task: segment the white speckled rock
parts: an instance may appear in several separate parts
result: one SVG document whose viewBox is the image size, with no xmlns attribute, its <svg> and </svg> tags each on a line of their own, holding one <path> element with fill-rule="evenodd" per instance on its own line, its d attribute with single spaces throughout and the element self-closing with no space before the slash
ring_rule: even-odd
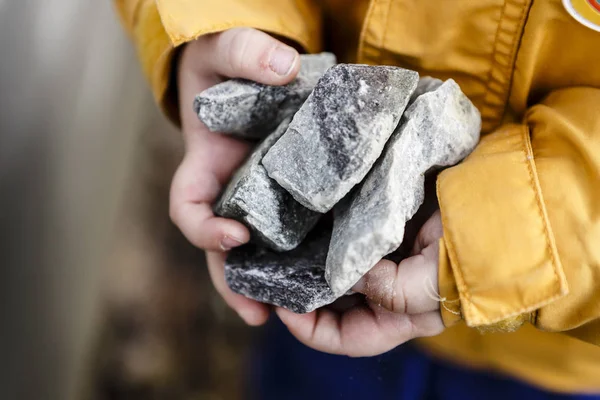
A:
<svg viewBox="0 0 600 400">
<path fill-rule="evenodd" d="M 235 249 L 230 252 L 225 265 L 225 278 L 228 285 L 233 291 L 260 302 L 271 304 L 286 308 L 297 313 L 306 313 L 331 303 L 336 299 L 324 277 L 326 256 L 331 232 L 327 231 L 311 232 L 306 240 L 296 249 L 286 253 L 278 253 L 252 245 L 247 245 Z"/>
<path fill-rule="evenodd" d="M 301 55 L 301 68 L 295 80 L 286 86 L 270 86 L 241 79 L 232 79 L 216 85 L 206 90 L 197 96 L 194 103 L 194 109 L 201 121 L 212 131 L 230 134 L 246 138 L 261 139 L 270 133 L 285 118 L 294 114 L 310 94 L 319 79 L 337 60 L 331 52 L 312 55 Z"/>
<path fill-rule="evenodd" d="M 294 200 L 292 196 L 269 177 L 260 162 L 266 152 L 281 136 L 286 131 L 291 118 L 286 118 L 279 127 L 258 146 L 243 165 L 238 169 L 214 208 L 215 213 L 221 216 L 238 220 L 243 223 L 251 230 L 253 241 L 277 251 L 287 251 L 297 247 L 319 219 L 319 214 L 304 207 Z"/>
<path fill-rule="evenodd" d="M 326 278 L 335 294 L 345 293 L 382 258 L 399 247 L 403 239 L 406 222 L 416 213 L 424 198 L 424 174 L 435 167 L 452 166 L 468 155 L 478 143 L 481 126 L 480 114 L 454 81 L 449 80 L 437 87 L 432 85 L 433 91 L 422 94 L 407 109 L 398 128 L 387 145 L 383 155 L 374 166 L 361 186 L 335 208 L 334 228 L 327 259 Z"/>
<path fill-rule="evenodd" d="M 306 207 L 319 212 L 327 212 L 357 184 L 362 180 L 380 155 L 388 139 L 396 127 L 407 104 L 418 83 L 418 76 L 416 72 L 396 67 L 338 64 L 327 71 L 302 107 L 295 115 L 286 133 L 269 151 L 262 161 L 270 177 L 274 179 Z"/>
<path fill-rule="evenodd" d="M 442 80 L 427 76 L 420 78 L 416 89 L 413 93 L 409 102 L 409 105 L 413 103 L 420 96 L 425 93 L 433 91 L 443 84 Z"/>
</svg>

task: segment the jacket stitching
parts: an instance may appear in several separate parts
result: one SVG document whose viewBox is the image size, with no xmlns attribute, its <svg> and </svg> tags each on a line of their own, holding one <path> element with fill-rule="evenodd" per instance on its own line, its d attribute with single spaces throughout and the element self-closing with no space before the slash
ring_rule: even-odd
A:
<svg viewBox="0 0 600 400">
<path fill-rule="evenodd" d="M 371 0 L 361 30 L 357 55 L 357 59 L 360 63 L 364 60 L 365 56 L 364 51 L 365 49 L 367 32 L 372 20 L 372 15 L 374 11 L 375 5 L 377 4 L 377 0 Z"/>
<path fill-rule="evenodd" d="M 501 313 L 499 317 L 489 318 L 484 318 L 473 302 L 469 287 L 465 281 L 463 272 L 459 265 L 458 258 L 453 245 L 453 236 L 447 228 L 447 218 L 442 210 L 441 214 L 446 248 L 455 277 L 457 287 L 461 299 L 463 314 L 469 326 L 492 324 L 525 313 L 533 312 L 531 319 L 536 323 L 538 315 L 536 310 L 550 303 L 563 295 L 560 284 L 563 280 L 562 275 L 558 270 L 560 264 L 553 249 L 549 223 L 543 211 L 543 202 L 541 198 L 540 186 L 533 169 L 533 152 L 530 145 L 529 130 L 526 125 L 521 125 L 521 149 L 525 158 L 525 163 L 538 208 L 538 212 L 544 226 L 544 234 L 546 241 L 546 249 L 552 265 L 552 270 L 556 279 L 554 290 L 559 289 L 558 293 L 552 295 L 552 288 L 538 294 L 538 300 L 528 302 L 536 304 L 525 307 L 521 307 L 510 313 Z M 439 199 L 440 197 L 442 176 L 436 184 Z"/>
<path fill-rule="evenodd" d="M 559 284 L 564 280 L 564 273 L 559 273 L 559 269 L 561 265 L 555 250 L 555 245 L 553 245 L 553 236 L 550 227 L 550 223 L 547 215 L 544 211 L 544 204 L 542 199 L 541 186 L 535 170 L 534 158 L 529 127 L 525 124 L 523 127 L 523 147 L 526 157 L 530 179 L 533 187 L 537 202 L 539 215 L 543 223 L 547 249 L 552 265 L 552 269 L 557 280 L 558 284 L 558 290 L 563 285 Z"/>
<path fill-rule="evenodd" d="M 500 38 L 500 34 L 503 29 L 502 25 L 505 17 L 506 11 L 507 6 L 508 8 L 508 1 L 505 1 L 502 10 L 498 23 L 498 27 L 496 33 L 492 49 L 492 52 L 490 62 L 490 69 L 486 81 L 486 90 L 482 100 L 484 100 L 482 114 L 485 114 L 485 111 L 491 110 L 495 107 L 489 103 L 488 96 L 492 93 L 491 84 L 494 73 L 498 67 L 496 60 L 497 53 L 499 52 L 498 45 Z"/>
</svg>

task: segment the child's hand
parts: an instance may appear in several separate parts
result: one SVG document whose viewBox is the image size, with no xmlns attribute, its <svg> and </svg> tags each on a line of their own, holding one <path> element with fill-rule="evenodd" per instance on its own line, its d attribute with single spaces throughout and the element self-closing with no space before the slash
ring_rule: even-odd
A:
<svg viewBox="0 0 600 400">
<path fill-rule="evenodd" d="M 240 222 L 213 216 L 212 205 L 234 171 L 244 159 L 250 148 L 247 143 L 222 134 L 209 132 L 193 111 L 193 100 L 197 94 L 227 78 L 243 78 L 271 85 L 283 85 L 294 79 L 300 68 L 299 56 L 296 50 L 257 30 L 246 28 L 237 28 L 217 34 L 206 35 L 187 45 L 182 54 L 178 71 L 179 106 L 186 154 L 173 180 L 170 198 L 170 214 L 173 221 L 192 244 L 207 251 L 208 266 L 214 285 L 225 300 L 247 323 L 255 325 L 264 323 L 269 315 L 267 306 L 233 293 L 227 286 L 224 279 L 224 252 L 249 240 L 249 231 Z"/>
<path fill-rule="evenodd" d="M 439 240 L 442 236 L 442 227 L 439 210 L 427 221 L 418 234 L 414 247 L 413 256 L 402 261 L 399 265 L 384 259 L 356 284 L 353 290 L 367 296 L 366 304 L 354 307 L 342 313 L 338 313 L 326 308 L 307 314 L 300 315 L 281 308 L 277 308 L 277 314 L 296 338 L 308 346 L 323 352 L 353 356 L 370 356 L 383 353 L 413 338 L 436 335 L 442 332 L 444 327 L 439 310 L 440 306 L 437 296 L 437 287 Z"/>
</svg>

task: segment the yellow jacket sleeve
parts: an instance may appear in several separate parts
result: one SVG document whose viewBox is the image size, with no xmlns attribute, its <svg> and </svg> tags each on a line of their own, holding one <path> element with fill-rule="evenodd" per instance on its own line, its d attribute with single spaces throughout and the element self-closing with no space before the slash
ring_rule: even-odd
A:
<svg viewBox="0 0 600 400">
<path fill-rule="evenodd" d="M 475 151 L 462 163 L 443 172 L 438 179 L 438 193 L 444 230 L 440 254 L 440 291 L 444 299 L 442 315 L 447 326 L 462 317 L 469 326 L 512 330 L 527 320 L 542 330 L 563 332 L 600 346 L 600 88 L 574 87 L 554 91 L 541 102 L 527 110 L 523 124 L 507 125 L 484 137 Z"/>
<path fill-rule="evenodd" d="M 320 50 L 321 27 L 320 10 L 315 0 L 131 0 L 113 0 L 124 26 L 135 43 L 144 73 L 150 83 L 155 99 L 172 120 L 177 121 L 175 98 L 171 86 L 173 73 L 172 66 L 178 46 L 195 39 L 202 35 L 221 31 L 236 27 L 253 27 L 292 40 L 308 52 L 316 52 Z"/>
</svg>

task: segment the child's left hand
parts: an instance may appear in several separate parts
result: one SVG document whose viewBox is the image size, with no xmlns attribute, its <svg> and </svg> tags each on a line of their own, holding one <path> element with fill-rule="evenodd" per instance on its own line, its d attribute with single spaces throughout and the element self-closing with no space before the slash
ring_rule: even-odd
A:
<svg viewBox="0 0 600 400">
<path fill-rule="evenodd" d="M 386 352 L 413 338 L 437 335 L 443 331 L 444 327 L 440 313 L 440 303 L 433 292 L 437 293 L 439 240 L 442 236 L 442 227 L 439 210 L 422 227 L 415 242 L 412 256 L 397 264 L 387 260 L 382 260 L 356 284 L 353 290 L 366 296 L 366 302 L 340 313 L 336 312 L 329 308 L 320 309 L 307 314 L 296 314 L 280 307 L 276 311 L 279 317 L 297 339 L 311 348 L 328 353 L 352 356 L 372 356 Z"/>
</svg>

